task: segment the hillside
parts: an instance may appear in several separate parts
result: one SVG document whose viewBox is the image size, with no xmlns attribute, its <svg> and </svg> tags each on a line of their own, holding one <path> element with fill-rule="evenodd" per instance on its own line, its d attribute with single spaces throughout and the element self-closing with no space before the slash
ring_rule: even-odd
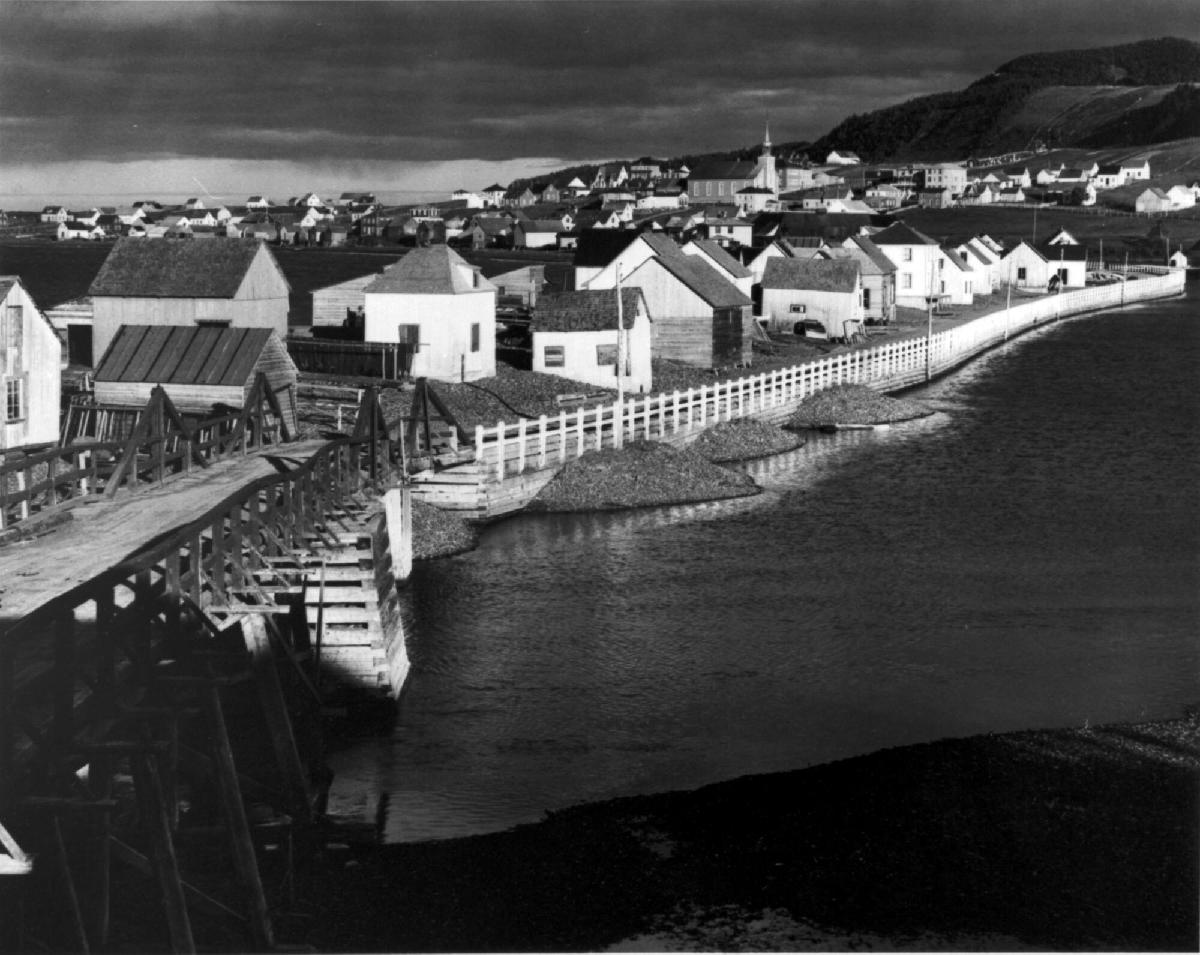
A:
<svg viewBox="0 0 1200 955">
<path fill-rule="evenodd" d="M 1196 108 L 1199 95 L 1189 84 L 1200 83 L 1200 44 L 1174 37 L 1110 47 L 1026 55 L 1011 61 L 962 90 L 924 96 L 873 112 L 849 117 L 812 146 L 811 153 L 819 156 L 832 149 L 850 149 L 870 160 L 889 158 L 917 159 L 986 154 L 1030 148 L 1036 141 L 1051 146 L 1130 146 L 1200 135 L 1200 109 Z"/>
</svg>

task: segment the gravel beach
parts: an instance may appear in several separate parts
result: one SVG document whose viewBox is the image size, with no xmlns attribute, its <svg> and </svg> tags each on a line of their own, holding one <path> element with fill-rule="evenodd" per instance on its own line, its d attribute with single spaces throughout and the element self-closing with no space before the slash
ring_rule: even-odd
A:
<svg viewBox="0 0 1200 955">
<path fill-rule="evenodd" d="M 621 448 L 590 452 L 564 466 L 527 507 L 532 511 L 592 511 L 695 502 L 746 496 L 759 493 L 759 488 L 747 474 L 714 464 L 698 452 L 654 442 L 636 441 Z"/>
<path fill-rule="evenodd" d="M 803 401 L 783 427 L 794 430 L 805 430 L 842 425 L 867 425 L 893 423 L 922 417 L 932 413 L 925 405 L 910 399 L 888 397 L 861 385 L 838 385 L 820 391 Z"/>
<path fill-rule="evenodd" d="M 304 874 L 297 909 L 311 913 L 301 939 L 325 951 L 694 951 L 884 950 L 1195 951 L 1199 924 L 1197 863 L 1200 823 L 1200 725 L 1194 715 L 1166 722 L 990 735 L 903 747 L 787 773 L 746 777 L 692 791 L 628 798 L 550 813 L 543 822 L 492 835 L 438 842 L 328 852 Z"/>
</svg>

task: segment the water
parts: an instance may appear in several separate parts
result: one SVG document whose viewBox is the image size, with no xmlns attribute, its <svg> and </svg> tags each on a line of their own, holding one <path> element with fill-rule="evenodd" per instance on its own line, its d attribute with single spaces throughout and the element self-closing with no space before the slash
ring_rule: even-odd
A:
<svg viewBox="0 0 1200 955">
<path fill-rule="evenodd" d="M 816 437 L 804 448 L 751 467 L 765 494 L 741 501 L 603 515 L 521 516 L 490 528 L 474 553 L 422 566 L 413 577 L 410 649 L 413 669 L 392 738 L 362 742 L 337 759 L 344 780 L 388 794 L 387 839 L 411 841 L 492 831 L 539 819 L 547 809 L 623 795 L 688 788 L 741 775 L 797 768 L 901 744 L 984 732 L 1172 716 L 1199 698 L 1200 488 L 1200 310 L 1193 285 L 1192 298 L 1067 321 L 1024 337 L 913 395 L 938 410 L 933 417 L 884 431 Z"/>
</svg>

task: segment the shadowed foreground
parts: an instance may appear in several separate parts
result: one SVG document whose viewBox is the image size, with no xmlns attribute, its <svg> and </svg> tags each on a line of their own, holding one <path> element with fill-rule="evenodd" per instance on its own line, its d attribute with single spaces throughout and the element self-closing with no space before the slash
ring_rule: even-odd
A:
<svg viewBox="0 0 1200 955">
<path fill-rule="evenodd" d="M 624 799 L 552 813 L 544 822 L 484 837 L 327 854 L 302 893 L 316 909 L 304 940 L 330 951 L 648 950 L 947 949 L 1197 950 L 1197 853 L 1200 812 L 1200 723 L 1192 718 L 1166 723 L 987 736 L 900 748 L 790 773 L 744 778 L 688 792 Z"/>
</svg>

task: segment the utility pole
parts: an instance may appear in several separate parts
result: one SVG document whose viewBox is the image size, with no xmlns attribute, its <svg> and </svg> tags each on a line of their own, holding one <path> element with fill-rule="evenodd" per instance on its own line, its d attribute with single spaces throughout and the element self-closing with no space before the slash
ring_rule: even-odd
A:
<svg viewBox="0 0 1200 955">
<path fill-rule="evenodd" d="M 617 387 L 617 414 L 614 421 L 614 447 L 619 448 L 623 446 L 624 412 L 624 394 L 622 374 L 623 368 L 622 362 L 623 356 L 622 344 L 623 340 L 623 316 L 620 263 L 618 261 L 616 271 L 617 328 L 616 332 L 617 344 L 616 365 Z"/>
</svg>

